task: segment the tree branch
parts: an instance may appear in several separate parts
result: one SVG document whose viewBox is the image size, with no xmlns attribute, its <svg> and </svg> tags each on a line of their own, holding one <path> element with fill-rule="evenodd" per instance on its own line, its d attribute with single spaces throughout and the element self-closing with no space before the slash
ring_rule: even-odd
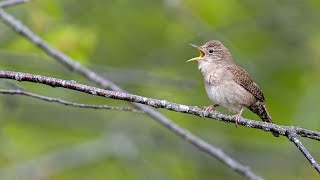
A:
<svg viewBox="0 0 320 180">
<path fill-rule="evenodd" d="M 118 110 L 123 111 L 134 112 L 143 113 L 143 111 L 136 110 L 134 109 L 124 107 L 120 107 L 103 105 L 95 105 L 83 104 L 65 101 L 58 98 L 54 98 L 40 95 L 24 91 L 24 90 L 17 89 L 15 90 L 6 90 L 0 89 L 0 93 L 4 94 L 17 95 L 22 95 L 38 99 L 49 102 L 54 102 L 65 105 L 70 106 L 78 107 L 83 108 L 99 109 Z"/>
<path fill-rule="evenodd" d="M 29 0 L 7 0 L 9 1 L 4 1 L 0 2 L 0 8 L 5 8 L 11 6 L 12 6 L 23 3 L 27 2 Z"/>
<path fill-rule="evenodd" d="M 106 90 L 98 88 L 77 83 L 78 82 L 37 75 L 26 73 L 7 71 L 0 70 L 0 78 L 5 78 L 20 81 L 26 81 L 44 84 L 54 87 L 60 87 L 86 93 L 92 95 L 121 100 L 144 104 L 157 108 L 163 108 L 168 110 L 196 115 L 202 117 L 202 109 L 195 106 L 188 106 L 174 103 L 164 100 L 159 100 L 131 94 Z M 318 138 L 319 132 L 307 130 L 299 127 L 287 126 L 282 126 L 264 122 L 260 122 L 241 118 L 239 124 L 247 127 L 261 129 L 265 131 L 269 131 L 278 132 L 280 135 L 287 136 L 289 140 L 293 142 L 306 157 L 314 168 L 319 172 L 319 165 L 296 137 L 298 135 L 308 135 L 308 138 L 316 136 Z M 178 127 L 173 124 L 168 124 L 170 129 L 197 147 L 202 147 L 201 150 L 219 157 L 228 163 L 234 168 L 239 168 L 238 164 L 234 164 L 235 162 L 224 154 L 221 150 L 210 147 L 206 142 L 190 136 L 190 133 L 184 132 L 187 134 L 179 134 L 181 133 Z M 235 123 L 235 119 L 230 116 L 215 111 L 207 116 L 207 117 L 221 121 Z"/>
<path fill-rule="evenodd" d="M 127 93 L 124 90 L 109 80 L 99 75 L 75 61 L 73 59 L 52 47 L 38 36 L 31 31 L 28 27 L 24 25 L 18 20 L 13 17 L 0 9 L 0 18 L 10 27 L 15 31 L 37 46 L 42 50 L 49 55 L 69 69 L 74 71 L 82 75 L 88 79 L 104 88 L 108 88 L 114 91 L 122 92 Z M 200 138 L 196 136 L 179 126 L 163 115 L 159 112 L 147 106 L 141 104 L 133 103 L 134 106 L 143 111 L 148 115 L 161 124 L 180 137 L 184 139 L 188 142 L 193 145 L 200 150 L 203 151 L 227 165 L 235 171 L 244 176 L 251 179 L 260 179 L 262 178 L 256 175 L 245 166 L 230 157 L 221 150 L 209 144 Z"/>
<path fill-rule="evenodd" d="M 309 152 L 304 146 L 298 138 L 296 131 L 293 129 L 288 131 L 287 130 L 287 135 L 288 139 L 296 145 L 296 146 L 307 159 L 310 163 L 314 169 L 316 169 L 317 172 L 320 173 L 320 167 L 319 165 L 312 156 Z"/>
<path fill-rule="evenodd" d="M 26 81 L 44 84 L 54 87 L 60 87 L 77 91 L 97 96 L 100 96 L 108 98 L 128 101 L 147 105 L 153 107 L 157 108 L 161 108 L 173 111 L 178 112 L 190 114 L 202 117 L 203 113 L 202 109 L 196 106 L 189 106 L 175 103 L 164 100 L 155 99 L 137 95 L 126 93 L 107 90 L 81 84 L 78 83 L 72 80 L 66 80 L 49 77 L 27 73 L 0 70 L 0 78 L 12 79 L 19 81 Z M 288 132 L 294 130 L 297 135 L 308 138 L 318 140 L 320 137 L 320 132 L 309 130 L 303 128 L 291 126 L 284 126 L 280 125 L 241 118 L 238 124 L 246 127 L 258 129 L 266 131 L 273 131 L 279 133 L 280 135 L 287 136 Z M 217 111 L 210 112 L 206 117 L 228 123 L 235 123 L 235 120 L 229 115 L 223 114 Z"/>
</svg>

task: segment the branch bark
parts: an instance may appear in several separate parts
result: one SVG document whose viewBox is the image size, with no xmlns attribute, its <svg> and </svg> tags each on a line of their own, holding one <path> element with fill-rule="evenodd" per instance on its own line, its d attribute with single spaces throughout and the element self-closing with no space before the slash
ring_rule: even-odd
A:
<svg viewBox="0 0 320 180">
<path fill-rule="evenodd" d="M 313 157 L 309 152 L 304 146 L 300 140 L 299 139 L 295 130 L 293 129 L 287 131 L 287 138 L 296 145 L 296 146 L 307 159 L 310 163 L 313 168 L 316 169 L 317 172 L 320 173 L 320 167 L 319 165 Z"/>
<path fill-rule="evenodd" d="M 170 102 L 166 100 L 162 100 L 145 97 L 127 93 L 112 91 L 94 87 L 78 83 L 72 80 L 66 80 L 50 77 L 26 73 L 0 70 L 0 78 L 10 79 L 20 81 L 25 81 L 44 84 L 54 87 L 60 87 L 77 91 L 97 96 L 120 100 L 143 104 L 153 107 L 157 108 L 161 108 L 177 112 L 185 113 L 195 115 L 201 117 L 203 116 L 203 110 L 196 106 L 189 106 L 181 104 Z M 254 128 L 266 131 L 274 131 L 278 133 L 283 136 L 287 136 L 288 132 L 294 130 L 297 135 L 308 138 L 312 139 L 319 140 L 320 136 L 320 132 L 309 130 L 303 128 L 291 126 L 286 126 L 257 121 L 243 118 L 241 118 L 237 124 L 250 128 Z M 235 120 L 229 115 L 223 114 L 217 111 L 214 111 L 209 113 L 206 117 L 220 121 L 228 123 L 235 123 Z"/>
</svg>

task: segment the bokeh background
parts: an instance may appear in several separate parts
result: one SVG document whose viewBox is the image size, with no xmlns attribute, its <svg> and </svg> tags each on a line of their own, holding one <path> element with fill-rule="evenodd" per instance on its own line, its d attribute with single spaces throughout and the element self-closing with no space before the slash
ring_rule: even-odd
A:
<svg viewBox="0 0 320 180">
<path fill-rule="evenodd" d="M 205 106 L 211 103 L 205 93 L 202 74 L 198 71 L 196 63 L 184 63 L 188 59 L 199 55 L 188 43 L 202 44 L 213 39 L 221 40 L 231 51 L 236 62 L 248 72 L 264 91 L 270 112 L 276 124 L 297 126 L 320 131 L 319 110 L 320 94 L 320 1 L 314 0 L 273 0 L 267 1 L 245 0 L 159 0 L 155 1 L 145 0 L 94 0 L 90 1 L 68 0 L 32 0 L 28 3 L 6 10 L 19 19 L 53 46 L 132 93 L 188 105 Z M 161 126 L 146 115 L 118 111 L 83 109 L 45 102 L 27 97 L 0 95 L 0 171 L 1 179 L 178 179 L 244 179 L 227 166 L 199 151 Z M 247 165 L 256 173 L 268 179 L 318 179 L 318 175 L 297 148 L 284 137 L 275 139 L 270 133 L 216 121 L 159 109 L 161 112 L 183 127 L 223 150 L 234 158 Z M 94 84 L 75 73 L 71 72 L 13 31 L 0 21 L 0 69 L 27 72 L 67 79 L 90 85 Z M 29 91 L 80 103 L 113 105 L 130 107 L 130 103 L 95 97 L 63 89 L 53 88 L 38 84 L 13 82 Z M 303 142 L 316 159 L 320 161 L 319 142 L 303 139 Z M 243 117 L 259 120 L 259 118 L 247 110 Z M 10 85 L 1 79 L 0 84 L 1 89 L 10 89 Z M 223 108 L 217 110 L 227 113 Z"/>
</svg>

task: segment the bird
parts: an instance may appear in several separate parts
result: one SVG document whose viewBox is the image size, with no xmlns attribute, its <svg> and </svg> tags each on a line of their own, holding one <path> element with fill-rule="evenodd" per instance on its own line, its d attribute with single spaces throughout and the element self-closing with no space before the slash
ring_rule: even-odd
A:
<svg viewBox="0 0 320 180">
<path fill-rule="evenodd" d="M 235 63 L 229 50 L 218 40 L 212 40 L 201 46 L 198 46 L 194 44 L 189 44 L 200 51 L 200 56 L 188 60 L 187 62 L 193 61 L 197 61 L 199 70 L 201 71 L 204 77 L 205 91 L 214 104 L 204 108 L 204 116 L 205 116 L 216 107 L 221 106 L 236 114 L 231 117 L 235 119 L 236 127 L 241 117 L 244 108 L 247 108 L 260 117 L 264 122 L 273 123 L 272 119 L 267 109 L 265 98 L 263 93 L 257 84 L 253 80 L 246 71 Z M 279 137 L 279 132 L 271 131 L 275 137 Z"/>
</svg>

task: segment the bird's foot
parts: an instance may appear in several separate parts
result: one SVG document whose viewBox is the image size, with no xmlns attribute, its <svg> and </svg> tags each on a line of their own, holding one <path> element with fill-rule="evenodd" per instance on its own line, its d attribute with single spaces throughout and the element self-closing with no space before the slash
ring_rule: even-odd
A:
<svg viewBox="0 0 320 180">
<path fill-rule="evenodd" d="M 204 118 L 209 115 L 210 111 L 214 110 L 215 108 L 216 107 L 220 105 L 217 104 L 213 104 L 207 107 L 204 106 L 204 107 L 200 116 Z"/>
<path fill-rule="evenodd" d="M 238 114 L 232 116 L 232 117 L 235 121 L 236 129 L 239 122 L 244 108 L 242 108 Z"/>
<path fill-rule="evenodd" d="M 240 120 L 241 116 L 240 112 L 239 114 L 233 115 L 232 117 L 235 121 L 236 129 L 237 127 L 237 126 Z"/>
</svg>

